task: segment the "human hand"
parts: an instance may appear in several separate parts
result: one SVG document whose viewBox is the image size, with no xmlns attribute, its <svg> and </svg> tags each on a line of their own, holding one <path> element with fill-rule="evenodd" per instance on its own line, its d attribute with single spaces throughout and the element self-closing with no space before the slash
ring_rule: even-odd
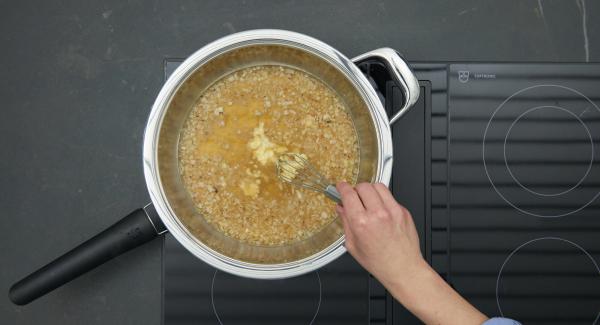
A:
<svg viewBox="0 0 600 325">
<path fill-rule="evenodd" d="M 396 201 L 389 190 L 384 184 L 378 183 L 374 184 L 364 183 L 359 184 L 354 188 L 347 183 L 343 182 L 336 185 L 342 199 L 342 206 L 338 205 L 336 210 L 343 220 L 344 231 L 346 236 L 346 247 L 350 254 L 367 270 L 386 286 L 394 282 L 410 281 L 417 272 L 421 272 L 427 265 L 421 254 L 418 235 L 410 212 Z"/>
<path fill-rule="evenodd" d="M 478 325 L 486 321 L 487 317 L 471 305 L 447 284 L 427 263 L 421 255 L 418 235 L 410 212 L 396 201 L 387 187 L 383 184 L 360 183 L 354 188 L 343 181 L 336 185 L 342 199 L 342 206 L 338 205 L 335 209 L 342 218 L 346 240 L 346 248 L 357 261 L 383 284 L 394 297 L 426 324 Z"/>
</svg>

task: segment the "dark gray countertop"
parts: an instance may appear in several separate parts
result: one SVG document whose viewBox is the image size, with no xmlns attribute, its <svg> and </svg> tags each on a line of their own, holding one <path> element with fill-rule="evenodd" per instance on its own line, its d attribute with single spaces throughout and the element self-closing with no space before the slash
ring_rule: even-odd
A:
<svg viewBox="0 0 600 325">
<path fill-rule="evenodd" d="M 0 323 L 8 324 L 159 324 L 161 320 L 161 241 L 157 240 L 116 259 L 25 307 L 16 307 L 8 301 L 6 294 L 12 282 L 105 228 L 127 213 L 149 201 L 144 183 L 141 156 L 143 130 L 149 109 L 163 81 L 162 61 L 167 57 L 185 57 L 208 42 L 232 32 L 257 28 L 279 28 L 297 31 L 319 38 L 351 56 L 382 46 L 395 47 L 411 61 L 600 61 L 600 20 L 594 18 L 600 10 L 598 1 L 505 1 L 248 1 L 234 2 L 190 1 L 118 1 L 60 3 L 49 1 L 5 1 L 0 4 L 2 33 L 0 97 L 3 103 L 0 125 L 0 204 L 2 208 L 0 246 L 0 290 L 5 293 L 0 300 Z"/>
</svg>

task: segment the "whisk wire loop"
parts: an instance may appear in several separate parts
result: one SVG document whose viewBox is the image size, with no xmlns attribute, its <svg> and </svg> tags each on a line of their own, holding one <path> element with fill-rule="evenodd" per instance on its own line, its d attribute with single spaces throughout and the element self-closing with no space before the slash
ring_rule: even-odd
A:
<svg viewBox="0 0 600 325">
<path fill-rule="evenodd" d="M 333 185 L 310 163 L 305 155 L 294 153 L 288 153 L 280 156 L 277 161 L 277 172 L 278 176 L 282 181 L 318 192 L 324 193 L 336 202 L 340 202 L 339 195 Z"/>
</svg>

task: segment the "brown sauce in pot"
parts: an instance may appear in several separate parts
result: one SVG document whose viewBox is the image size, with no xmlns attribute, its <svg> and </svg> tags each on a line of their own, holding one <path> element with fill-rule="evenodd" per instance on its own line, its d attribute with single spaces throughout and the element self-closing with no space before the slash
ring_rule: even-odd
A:
<svg viewBox="0 0 600 325">
<path fill-rule="evenodd" d="M 183 182 L 201 215 L 220 231 L 231 237 L 250 244 L 267 246 L 282 245 L 307 238 L 335 219 L 334 203 L 321 194 L 297 188 L 278 180 L 275 165 L 278 155 L 287 152 L 303 153 L 332 183 L 343 180 L 355 182 L 358 170 L 358 140 L 352 121 L 341 98 L 321 81 L 302 71 L 287 67 L 270 65 L 241 69 L 220 79 L 204 92 L 191 111 L 183 127 L 179 144 L 179 164 Z"/>
</svg>

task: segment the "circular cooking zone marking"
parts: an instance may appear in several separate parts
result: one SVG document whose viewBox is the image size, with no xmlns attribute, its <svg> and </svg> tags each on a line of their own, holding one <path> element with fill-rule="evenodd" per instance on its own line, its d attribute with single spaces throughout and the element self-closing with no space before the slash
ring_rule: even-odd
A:
<svg viewBox="0 0 600 325">
<path fill-rule="evenodd" d="M 512 207 L 523 213 L 534 216 L 547 218 L 567 216 L 584 209 L 599 197 L 600 167 L 595 165 L 595 160 L 600 159 L 594 138 L 600 138 L 600 129 L 596 124 L 600 119 L 600 107 L 579 91 L 560 85 L 537 85 L 522 89 L 514 93 L 501 103 L 493 112 L 485 128 L 482 146 L 483 164 L 487 178 L 497 194 Z"/>
<path fill-rule="evenodd" d="M 557 196 L 565 194 L 577 188 L 586 178 L 592 168 L 594 155 L 594 145 L 592 136 L 590 131 L 582 120 L 576 115 L 570 111 L 561 107 L 555 106 L 538 106 L 527 110 L 516 118 L 509 127 L 504 140 L 503 151 L 505 165 L 512 179 L 522 188 L 534 194 L 542 196 Z M 564 190 L 545 193 L 530 188 L 519 181 L 519 178 L 510 166 L 510 159 L 507 158 L 507 144 L 511 143 L 510 138 L 511 132 L 520 128 L 514 126 L 520 121 L 528 120 L 526 118 L 542 111 L 547 111 L 550 110 L 554 110 L 565 114 L 567 118 L 570 118 L 574 121 L 578 122 L 582 129 L 577 138 L 583 138 L 587 137 L 589 140 L 589 148 L 583 148 L 579 151 L 585 151 L 582 156 L 589 155 L 589 161 L 586 167 L 584 163 L 581 169 L 586 171 L 582 173 L 583 175 L 573 185 Z M 551 134 L 552 129 L 546 130 L 543 124 L 539 133 L 546 134 Z M 560 151 L 560 146 L 556 146 L 558 147 L 556 151 Z M 550 152 L 554 151 L 553 148 L 549 148 Z"/>
<path fill-rule="evenodd" d="M 566 324 L 576 319 L 579 324 L 598 324 L 600 317 L 599 307 L 600 303 L 600 268 L 591 254 L 578 244 L 566 239 L 557 237 L 541 237 L 525 242 L 512 251 L 504 261 L 497 276 L 495 293 L 497 306 L 501 316 L 515 319 L 525 323 L 546 323 L 550 320 L 559 320 L 564 319 Z"/>
<path fill-rule="evenodd" d="M 222 325 L 279 323 L 284 319 L 286 324 L 296 324 L 300 325 L 313 324 L 319 312 L 322 298 L 322 287 L 320 275 L 317 271 L 302 276 L 278 280 L 259 280 L 239 277 L 215 270 L 211 285 L 211 304 L 218 323 Z"/>
</svg>

